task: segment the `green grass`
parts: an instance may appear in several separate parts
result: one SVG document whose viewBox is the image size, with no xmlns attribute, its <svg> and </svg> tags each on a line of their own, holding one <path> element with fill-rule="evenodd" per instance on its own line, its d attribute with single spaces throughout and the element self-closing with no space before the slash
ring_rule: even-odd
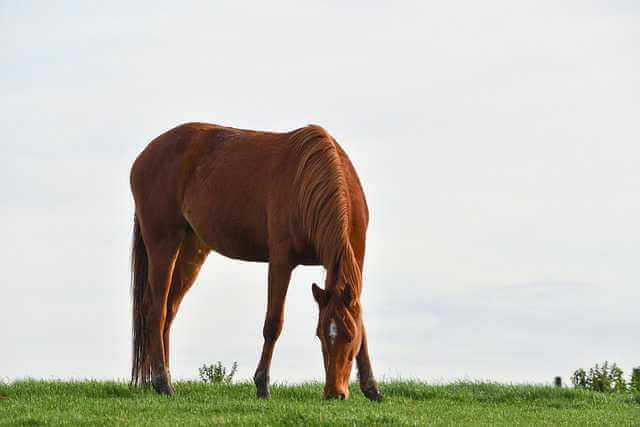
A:
<svg viewBox="0 0 640 427">
<path fill-rule="evenodd" d="M 177 395 L 171 398 L 156 395 L 150 391 L 131 389 L 124 383 L 91 381 L 73 382 L 25 380 L 9 384 L 0 384 L 0 404 L 0 425 L 202 425 L 225 424 L 274 425 L 373 425 L 377 424 L 442 425 L 640 425 L 640 397 L 625 393 L 608 394 L 572 389 L 535 386 L 463 382 L 447 385 L 433 385 L 410 381 L 397 381 L 380 384 L 386 399 L 381 403 L 370 402 L 363 397 L 355 383 L 351 387 L 351 399 L 347 401 L 323 401 L 321 384 L 308 384 L 292 386 L 271 386 L 272 398 L 268 401 L 256 400 L 254 384 L 214 385 L 192 382 L 179 382 L 175 384 Z"/>
</svg>

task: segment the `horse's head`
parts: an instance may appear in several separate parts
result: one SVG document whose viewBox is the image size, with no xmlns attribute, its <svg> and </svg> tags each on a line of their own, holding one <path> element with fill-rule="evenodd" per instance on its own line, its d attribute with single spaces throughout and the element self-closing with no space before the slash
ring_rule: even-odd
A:
<svg viewBox="0 0 640 427">
<path fill-rule="evenodd" d="M 324 398 L 334 398 L 345 399 L 349 398 L 348 384 L 354 358 L 358 353 L 362 344 L 363 330 L 359 304 L 355 297 L 353 296 L 349 286 L 345 286 L 342 291 L 325 291 L 313 283 L 312 288 L 313 295 L 319 306 L 319 318 L 316 333 L 321 343 L 326 376 L 325 381 Z"/>
</svg>

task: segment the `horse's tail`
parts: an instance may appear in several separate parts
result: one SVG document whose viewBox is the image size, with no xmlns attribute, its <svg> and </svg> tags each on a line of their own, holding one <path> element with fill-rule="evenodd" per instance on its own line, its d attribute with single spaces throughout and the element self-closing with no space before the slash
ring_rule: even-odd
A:
<svg viewBox="0 0 640 427">
<path fill-rule="evenodd" d="M 130 385 L 148 385 L 151 375 L 151 368 L 148 356 L 148 340 L 147 331 L 145 323 L 143 302 L 146 290 L 148 286 L 148 260 L 146 248 L 141 234 L 139 222 L 136 214 L 134 217 L 134 224 L 131 260 L 131 268 L 132 276 L 131 281 L 132 303 L 132 338 L 133 346 L 131 380 Z"/>
</svg>

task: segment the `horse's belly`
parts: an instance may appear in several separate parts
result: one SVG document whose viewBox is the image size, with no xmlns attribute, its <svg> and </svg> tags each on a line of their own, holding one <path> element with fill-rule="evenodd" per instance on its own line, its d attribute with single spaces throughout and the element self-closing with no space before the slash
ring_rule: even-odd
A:
<svg viewBox="0 0 640 427">
<path fill-rule="evenodd" d="M 188 211 L 184 213 L 187 220 L 195 232 L 208 248 L 229 258 L 251 261 L 268 262 L 268 248 L 266 240 L 266 231 L 260 222 L 249 216 L 223 212 L 218 209 L 211 208 L 199 214 Z"/>
<path fill-rule="evenodd" d="M 210 249 L 227 257 L 240 260 L 260 262 L 268 262 L 268 249 L 266 243 L 256 238 L 255 234 L 233 227 L 228 228 L 230 229 L 214 230 L 203 239 L 205 243 Z"/>
</svg>

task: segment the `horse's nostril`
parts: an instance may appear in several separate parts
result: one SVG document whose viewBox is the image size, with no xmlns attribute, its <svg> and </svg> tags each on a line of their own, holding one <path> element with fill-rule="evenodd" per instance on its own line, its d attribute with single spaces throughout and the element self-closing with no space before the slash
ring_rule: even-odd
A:
<svg viewBox="0 0 640 427">
<path fill-rule="evenodd" d="M 345 394 L 341 393 L 339 393 L 338 396 L 340 400 L 345 400 Z"/>
</svg>

